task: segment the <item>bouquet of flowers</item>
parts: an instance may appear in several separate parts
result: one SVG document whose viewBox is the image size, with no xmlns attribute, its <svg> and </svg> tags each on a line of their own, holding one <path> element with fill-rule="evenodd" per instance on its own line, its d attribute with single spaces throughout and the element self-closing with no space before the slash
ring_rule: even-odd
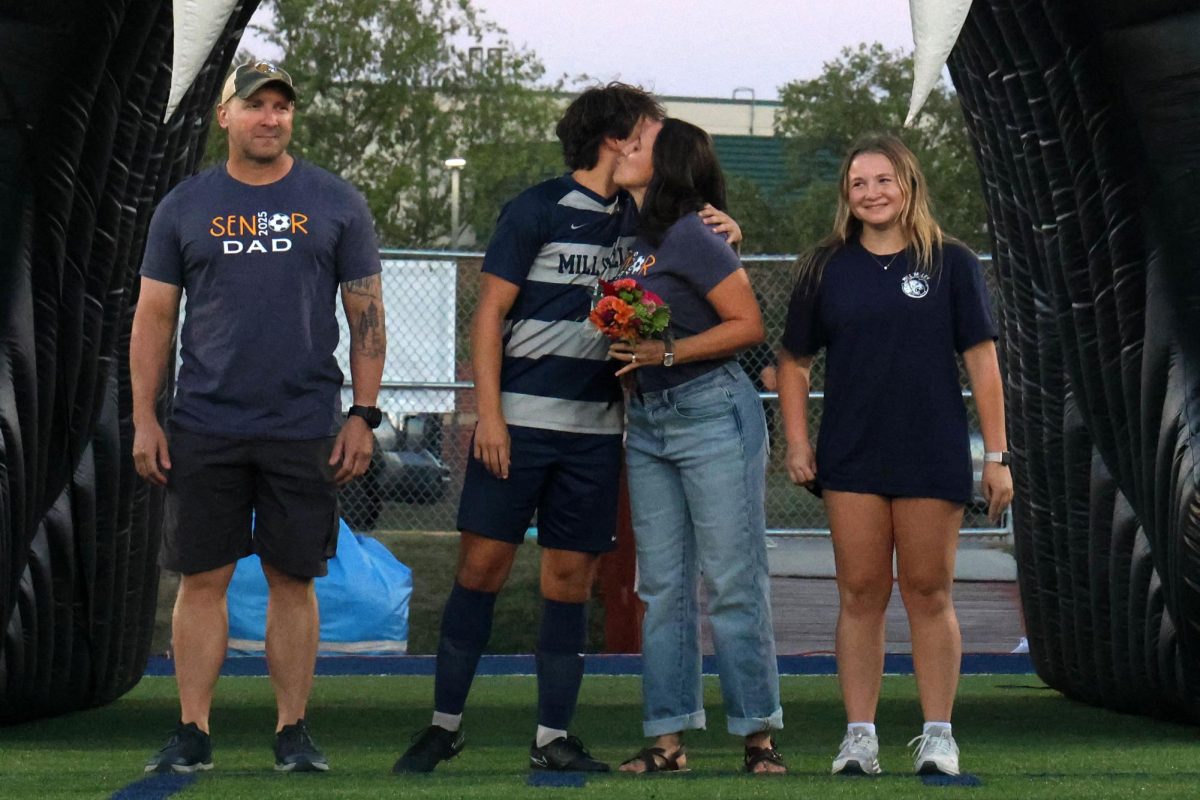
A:
<svg viewBox="0 0 1200 800">
<path fill-rule="evenodd" d="M 621 278 L 610 282 L 602 280 L 598 283 L 602 295 L 589 315 L 589 319 L 600 332 L 611 339 L 633 343 L 637 339 L 660 338 L 670 322 L 670 309 L 659 296 L 643 287 L 634 278 Z"/>
</svg>

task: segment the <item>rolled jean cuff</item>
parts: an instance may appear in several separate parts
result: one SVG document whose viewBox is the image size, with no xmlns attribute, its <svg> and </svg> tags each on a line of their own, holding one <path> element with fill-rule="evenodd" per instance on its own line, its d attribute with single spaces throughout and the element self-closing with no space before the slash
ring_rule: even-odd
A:
<svg viewBox="0 0 1200 800">
<path fill-rule="evenodd" d="M 702 730 L 706 728 L 706 716 L 704 708 L 690 714 L 654 720 L 644 721 L 643 725 L 644 737 L 655 737 L 690 730 Z M 778 716 L 782 716 L 781 710 Z"/>
<path fill-rule="evenodd" d="M 783 728 L 783 711 L 780 706 L 769 717 L 753 717 L 747 718 L 727 717 L 727 729 L 730 734 L 744 736 L 769 730 L 778 730 Z"/>
</svg>

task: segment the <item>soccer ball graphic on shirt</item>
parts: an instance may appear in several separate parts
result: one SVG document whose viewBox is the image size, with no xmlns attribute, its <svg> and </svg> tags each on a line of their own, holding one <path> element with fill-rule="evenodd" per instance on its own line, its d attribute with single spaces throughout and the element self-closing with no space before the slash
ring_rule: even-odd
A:
<svg viewBox="0 0 1200 800">
<path fill-rule="evenodd" d="M 281 213 L 275 213 L 269 219 L 268 224 L 272 231 L 278 232 L 282 232 L 291 227 L 291 220 L 289 215 Z"/>
</svg>

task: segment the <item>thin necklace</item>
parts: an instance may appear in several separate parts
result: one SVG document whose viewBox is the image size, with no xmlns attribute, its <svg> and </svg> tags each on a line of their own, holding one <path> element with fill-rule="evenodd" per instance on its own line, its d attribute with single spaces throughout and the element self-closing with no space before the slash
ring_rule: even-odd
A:
<svg viewBox="0 0 1200 800">
<path fill-rule="evenodd" d="M 902 250 L 892 255 L 892 257 L 885 263 L 880 260 L 876 255 L 864 247 L 864 251 L 871 257 L 873 261 L 885 271 L 889 268 L 904 251 Z"/>
</svg>

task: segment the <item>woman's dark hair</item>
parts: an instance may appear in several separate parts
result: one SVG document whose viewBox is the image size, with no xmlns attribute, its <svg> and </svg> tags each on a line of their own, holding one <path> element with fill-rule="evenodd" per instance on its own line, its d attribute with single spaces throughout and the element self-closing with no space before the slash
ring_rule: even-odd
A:
<svg viewBox="0 0 1200 800">
<path fill-rule="evenodd" d="M 712 139 L 703 129 L 678 119 L 666 119 L 653 145 L 652 160 L 653 173 L 639 213 L 638 234 L 655 246 L 660 245 L 667 229 L 683 216 L 699 211 L 706 203 L 725 211 L 726 201 L 725 184 Z"/>
<path fill-rule="evenodd" d="M 569 170 L 590 169 L 598 164 L 599 148 L 605 138 L 625 139 L 630 136 L 638 122 L 644 117 L 656 120 L 662 119 L 664 115 L 661 105 L 650 95 L 641 89 L 624 83 L 613 82 L 603 86 L 592 87 L 585 91 L 570 104 L 557 124 L 555 132 L 562 145 L 564 161 Z"/>
</svg>

